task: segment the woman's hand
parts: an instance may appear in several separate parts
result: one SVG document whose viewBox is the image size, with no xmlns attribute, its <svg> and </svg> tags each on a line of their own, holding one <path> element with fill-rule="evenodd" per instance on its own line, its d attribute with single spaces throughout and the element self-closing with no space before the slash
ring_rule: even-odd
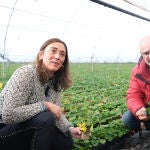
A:
<svg viewBox="0 0 150 150">
<path fill-rule="evenodd" d="M 63 111 L 60 107 L 55 104 L 49 102 L 45 102 L 46 105 L 49 111 L 53 113 L 57 119 L 59 119 L 61 115 L 63 112 Z"/>
<path fill-rule="evenodd" d="M 82 132 L 81 132 L 79 127 L 71 127 L 70 126 L 69 131 L 72 137 L 79 139 L 81 139 Z"/>
</svg>

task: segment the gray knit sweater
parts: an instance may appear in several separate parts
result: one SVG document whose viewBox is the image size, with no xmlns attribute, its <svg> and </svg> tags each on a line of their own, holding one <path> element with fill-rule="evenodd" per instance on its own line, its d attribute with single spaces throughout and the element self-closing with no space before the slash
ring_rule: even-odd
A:
<svg viewBox="0 0 150 150">
<path fill-rule="evenodd" d="M 31 118 L 37 114 L 47 109 L 44 103 L 44 101 L 48 101 L 58 105 L 59 106 L 61 106 L 60 97 L 60 92 L 57 92 L 52 89 L 52 86 L 50 89 L 46 98 L 45 94 L 45 90 L 48 84 L 51 84 L 47 82 L 44 86 L 40 83 L 38 75 L 35 65 L 31 64 L 30 64 L 17 69 L 8 81 L 0 94 L 0 108 L 1 122 L 8 124 L 17 123 L 27 120 Z M 59 120 L 56 120 L 56 124 L 59 129 L 63 132 L 65 133 L 68 129 L 68 127 L 72 126 L 63 114 Z"/>
</svg>

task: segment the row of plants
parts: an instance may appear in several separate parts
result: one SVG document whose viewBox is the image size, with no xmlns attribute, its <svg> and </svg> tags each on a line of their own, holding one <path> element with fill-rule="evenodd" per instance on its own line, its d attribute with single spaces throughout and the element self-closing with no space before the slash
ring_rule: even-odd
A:
<svg viewBox="0 0 150 150">
<path fill-rule="evenodd" d="M 2 89 L 3 88 L 10 77 L 15 70 L 25 64 L 23 63 L 0 63 L 0 93 Z"/>
<path fill-rule="evenodd" d="M 109 141 L 112 141 L 113 139 L 120 138 L 130 131 L 124 127 L 121 119 L 121 115 L 127 110 L 126 103 L 126 92 L 128 88 L 130 74 L 132 67 L 136 64 L 94 64 L 93 73 L 91 69 L 91 64 L 71 64 L 71 70 L 73 75 L 73 79 L 74 83 L 72 87 L 66 91 L 64 91 L 62 95 L 63 105 L 64 109 L 69 120 L 76 126 L 83 125 L 87 127 L 91 127 L 92 132 L 89 139 L 81 140 L 75 140 L 75 145 L 74 150 L 89 150 L 96 146 L 100 144 L 105 144 Z"/>
<path fill-rule="evenodd" d="M 128 129 L 123 126 L 121 118 L 122 113 L 127 110 L 126 103 L 126 93 L 128 86 L 130 74 L 132 68 L 135 64 L 130 63 L 122 64 L 118 64 L 112 63 L 114 64 L 95 64 L 92 67 L 91 64 L 71 64 L 71 70 L 73 81 L 73 85 L 69 90 L 63 91 L 62 96 L 62 106 L 66 114 L 66 116 L 75 126 L 79 126 L 84 133 L 91 131 L 89 138 L 84 135 L 83 140 L 74 139 L 74 150 L 89 150 L 96 146 L 100 144 L 104 144 L 116 138 L 119 138 L 128 133 Z M 15 64 L 11 64 L 6 70 L 5 77 L 4 79 L 0 78 L 0 82 L 4 86 L 7 81 L 14 70 L 21 65 Z"/>
</svg>

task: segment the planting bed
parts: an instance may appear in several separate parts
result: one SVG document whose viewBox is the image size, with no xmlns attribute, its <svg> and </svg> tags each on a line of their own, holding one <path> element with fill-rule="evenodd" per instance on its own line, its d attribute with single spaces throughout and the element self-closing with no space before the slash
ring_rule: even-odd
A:
<svg viewBox="0 0 150 150">
<path fill-rule="evenodd" d="M 93 150 L 150 150 L 150 131 L 143 130 L 141 139 L 139 136 L 139 133 L 136 133 L 136 134 L 132 136 L 126 135 L 123 137 L 119 139 L 116 139 L 111 142 L 107 142 L 106 144 L 102 145 L 100 145 L 92 149 Z"/>
</svg>

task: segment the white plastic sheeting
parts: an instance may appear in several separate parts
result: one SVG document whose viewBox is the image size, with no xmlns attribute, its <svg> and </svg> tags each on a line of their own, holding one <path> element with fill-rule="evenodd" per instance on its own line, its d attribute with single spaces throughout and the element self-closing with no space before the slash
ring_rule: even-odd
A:
<svg viewBox="0 0 150 150">
<path fill-rule="evenodd" d="M 32 61 L 35 57 L 39 48 L 44 41 L 48 39 L 53 37 L 57 37 L 63 39 L 67 43 L 69 51 L 70 61 L 79 62 L 77 61 L 83 62 L 92 60 L 96 62 L 104 62 L 124 61 L 122 62 L 131 61 L 136 61 L 139 56 L 139 52 L 138 43 L 141 38 L 146 35 L 150 33 L 150 22 L 128 15 L 104 6 L 98 4 L 88 0 L 17 0 L 0 0 L 0 54 L 14 61 Z M 125 2 L 124 0 L 104 0 L 106 2 L 126 10 L 128 10 L 145 17 L 150 17 L 150 13 L 149 12 Z"/>
</svg>

